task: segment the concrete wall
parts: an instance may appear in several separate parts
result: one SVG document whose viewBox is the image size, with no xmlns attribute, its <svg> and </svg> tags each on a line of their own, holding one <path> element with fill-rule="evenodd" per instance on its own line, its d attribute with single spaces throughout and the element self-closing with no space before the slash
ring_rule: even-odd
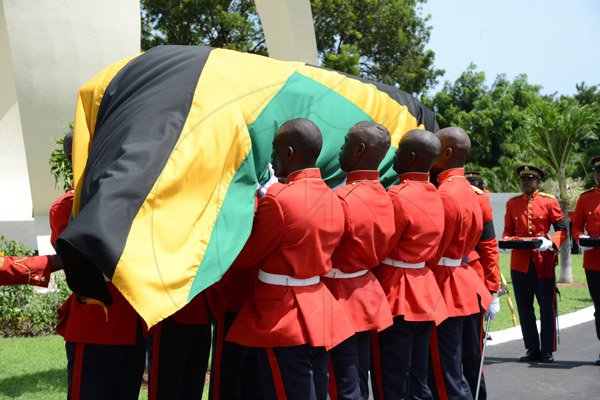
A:
<svg viewBox="0 0 600 400">
<path fill-rule="evenodd" d="M 22 240 L 22 236 L 30 236 L 32 230 L 39 234 L 47 233 L 47 214 L 52 201 L 61 194 L 54 186 L 54 180 L 49 170 L 49 157 L 57 138 L 61 137 L 73 120 L 78 88 L 107 65 L 140 51 L 140 6 L 138 0 L 25 0 L 0 0 L 0 93 L 0 186 L 10 188 L 11 196 L 0 195 L 0 235 Z M 41 218 L 44 223 L 32 224 L 32 216 Z M 35 244 L 35 236 L 24 242 Z M 30 221 L 19 225 L 18 221 Z"/>
</svg>

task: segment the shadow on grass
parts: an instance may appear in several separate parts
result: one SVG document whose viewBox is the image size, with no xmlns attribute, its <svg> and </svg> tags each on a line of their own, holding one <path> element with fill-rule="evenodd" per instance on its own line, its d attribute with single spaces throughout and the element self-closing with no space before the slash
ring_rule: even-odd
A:
<svg viewBox="0 0 600 400">
<path fill-rule="evenodd" d="M 20 396 L 26 393 L 45 392 L 55 392 L 58 390 L 67 390 L 66 378 L 67 374 L 66 370 L 62 368 L 56 368 L 49 370 L 26 374 L 0 379 L 0 395 L 4 395 L 10 398 Z"/>
<path fill-rule="evenodd" d="M 556 359 L 554 363 L 544 363 L 538 362 L 522 363 L 518 361 L 518 357 L 485 357 L 485 365 L 492 365 L 496 364 L 509 363 L 528 364 L 529 368 L 552 369 L 571 369 L 579 367 L 586 366 L 594 365 L 594 361 L 573 361 Z"/>
</svg>

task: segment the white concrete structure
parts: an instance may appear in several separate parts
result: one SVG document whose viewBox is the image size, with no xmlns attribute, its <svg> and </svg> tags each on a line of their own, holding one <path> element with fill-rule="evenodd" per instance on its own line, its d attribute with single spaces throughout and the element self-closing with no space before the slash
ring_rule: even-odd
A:
<svg viewBox="0 0 600 400">
<path fill-rule="evenodd" d="M 61 137 L 73 120 L 78 88 L 107 65 L 140 51 L 140 5 L 138 0 L 0 0 L 0 187 L 10 189 L 10 196 L 0 194 L 0 234 L 36 247 L 35 236 L 48 232 L 47 216 L 50 205 L 60 193 L 54 186 L 54 180 L 49 171 L 48 160 L 57 138 Z"/>
</svg>

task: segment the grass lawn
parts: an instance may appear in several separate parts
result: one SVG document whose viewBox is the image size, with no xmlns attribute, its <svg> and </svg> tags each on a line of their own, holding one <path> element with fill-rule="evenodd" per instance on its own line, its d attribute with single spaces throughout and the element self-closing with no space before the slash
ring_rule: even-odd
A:
<svg viewBox="0 0 600 400">
<path fill-rule="evenodd" d="M 582 255 L 572 255 L 572 266 L 573 284 L 558 284 L 561 295 L 558 303 L 559 315 L 566 314 L 593 305 L 588 290 L 584 271 L 582 267 Z M 507 302 L 507 297 L 503 296 L 500 301 L 502 309 L 490 326 L 491 331 L 496 331 L 505 329 L 513 326 L 510 311 Z M 519 324 L 519 319 L 513 292 L 510 271 L 510 252 L 501 252 L 500 257 L 501 271 L 507 281 L 511 291 L 510 294 L 515 310 L 516 323 Z M 539 309 L 536 302 L 534 301 L 537 316 L 539 320 Z M 557 276 L 560 274 L 558 265 L 556 271 Z"/>
<path fill-rule="evenodd" d="M 65 400 L 67 395 L 66 362 L 63 337 L 53 335 L 33 338 L 0 338 L 0 400 L 9 399 L 36 400 Z M 565 314 L 592 305 L 585 281 L 585 275 L 581 267 L 582 255 L 574 255 L 572 260 L 573 266 L 573 277 L 574 283 L 569 285 L 559 285 L 562 296 L 559 305 L 559 314 Z M 491 330 L 495 331 L 512 327 L 511 316 L 505 296 L 501 300 L 501 311 L 491 326 Z M 509 253 L 501 253 L 501 269 L 510 286 Z M 140 395 L 140 399 L 147 399 L 147 392 L 144 388 Z M 205 385 L 205 393 L 203 398 L 207 398 L 207 385 Z M 511 296 L 515 305 L 514 296 L 511 291 Z M 518 314 L 516 316 L 518 325 Z"/>
</svg>

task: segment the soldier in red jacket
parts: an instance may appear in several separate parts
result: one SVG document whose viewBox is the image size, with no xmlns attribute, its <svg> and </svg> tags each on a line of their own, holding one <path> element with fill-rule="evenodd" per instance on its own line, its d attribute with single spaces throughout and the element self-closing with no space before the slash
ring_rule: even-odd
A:
<svg viewBox="0 0 600 400">
<path fill-rule="evenodd" d="M 377 350 L 374 345 L 373 356 L 372 387 L 378 399 L 427 399 L 432 397 L 427 382 L 430 336 L 434 325 L 439 324 L 447 317 L 445 304 L 433 273 L 426 264 L 435 256 L 444 230 L 444 211 L 441 199 L 435 186 L 429 182 L 429 172 L 440 151 L 440 141 L 432 132 L 417 130 L 406 133 L 400 141 L 394 161 L 394 170 L 399 174 L 399 184 L 389 187 L 388 193 L 393 205 L 395 229 L 387 256 L 378 267 L 373 270 L 386 293 L 387 301 L 394 317 L 394 325 L 374 336 L 374 343 L 378 343 Z"/>
<path fill-rule="evenodd" d="M 600 238 L 600 155 L 592 158 L 591 162 L 594 173 L 596 187 L 581 194 L 578 200 L 573 218 L 572 232 L 575 239 L 579 242 L 579 240 L 586 237 L 595 238 Z M 579 245 L 584 250 L 583 263 L 583 267 L 585 270 L 589 291 L 594 304 L 595 312 L 595 324 L 597 337 L 600 341 L 600 247 L 586 247 Z M 600 356 L 595 362 L 596 365 L 600 365 Z"/>
<path fill-rule="evenodd" d="M 112 283 L 106 282 L 114 303 L 107 306 L 95 300 L 85 298 L 72 294 L 58 310 L 59 318 L 57 332 L 65 338 L 68 366 L 68 399 L 73 400 L 117 399 L 130 400 L 138 399 L 145 362 L 145 338 L 146 331 L 141 320 L 135 311 Z M 50 210 L 51 242 L 54 247 L 56 240 L 68 224 L 73 204 L 73 190 L 69 191 L 55 201 Z M 65 135 L 64 148 L 65 153 L 70 161 L 72 137 L 72 131 Z"/>
<path fill-rule="evenodd" d="M 329 350 L 355 333 L 340 306 L 319 278 L 331 271 L 331 257 L 344 232 L 344 212 L 336 195 L 324 182 L 315 164 L 322 147 L 322 137 L 319 128 L 311 121 L 301 118 L 288 121 L 279 128 L 273 142 L 273 168 L 277 177 L 286 179 L 286 183 L 272 185 L 259 203 L 250 237 L 232 267 L 249 268 L 260 265 L 253 298 L 244 305 L 228 333 L 227 340 L 249 347 L 257 348 L 262 388 L 266 398 L 309 399 L 326 399 L 328 382 L 327 363 Z"/>
<path fill-rule="evenodd" d="M 332 268 L 322 279 L 344 310 L 356 333 L 332 350 L 330 355 L 333 372 L 330 376 L 330 395 L 332 399 L 369 399 L 368 378 L 371 356 L 371 332 L 377 332 L 392 325 L 392 316 L 383 290 L 376 278 L 369 270 L 378 265 L 386 255 L 390 239 L 395 230 L 393 208 L 389 197 L 380 182 L 378 168 L 390 146 L 390 135 L 387 129 L 379 124 L 365 121 L 355 124 L 347 134 L 339 156 L 340 168 L 347 173 L 346 184 L 336 189 L 345 216 L 345 231 L 340 243 L 332 257 Z"/>
<path fill-rule="evenodd" d="M 468 265 L 473 268 L 490 293 L 495 294 L 500 288 L 500 273 L 498 248 L 493 221 L 493 215 L 489 197 L 484 190 L 484 183 L 477 171 L 469 171 L 464 173 L 472 186 L 482 210 L 483 222 L 483 230 L 482 235 L 475 249 L 469 253 Z M 483 310 L 479 313 L 466 317 L 463 327 L 463 371 L 472 393 L 476 393 L 480 367 L 483 336 L 483 320 L 484 314 L 493 319 L 500 308 L 499 301 L 496 297 L 487 311 Z M 485 378 L 482 374 L 479 393 L 479 399 L 484 400 L 488 397 L 485 383 Z"/>
<path fill-rule="evenodd" d="M 437 176 L 438 188 L 444 208 L 444 232 L 435 258 L 430 264 L 443 295 L 448 310 L 449 318 L 433 329 L 431 340 L 431 354 L 433 374 L 429 376 L 431 389 L 436 389 L 434 395 L 439 398 L 458 399 L 472 398 L 462 367 L 462 333 L 465 317 L 480 313 L 480 308 L 487 309 L 492 301 L 492 296 L 474 271 L 467 263 L 469 253 L 475 248 L 481 237 L 483 230 L 483 217 L 477 196 L 464 176 L 463 167 L 469 153 L 471 145 L 469 137 L 462 128 L 451 127 L 435 132 L 441 143 L 441 152 L 431 172 Z"/>
<path fill-rule="evenodd" d="M 551 195 L 537 191 L 539 184 L 544 177 L 544 172 L 538 168 L 526 164 L 516 169 L 524 193 L 509 200 L 506 205 L 504 237 L 530 238 L 534 237 L 542 239 L 542 246 L 535 250 L 511 250 L 511 275 L 524 342 L 527 352 L 519 361 L 526 362 L 536 361 L 547 362 L 554 362 L 552 354 L 556 349 L 555 302 L 555 277 L 556 253 L 567 236 L 567 228 L 563 221 L 563 214 L 557 200 Z M 541 350 L 533 304 L 534 296 L 536 297 L 540 308 L 541 330 Z M 547 236 L 550 226 L 554 227 L 555 233 L 550 241 Z"/>
</svg>

